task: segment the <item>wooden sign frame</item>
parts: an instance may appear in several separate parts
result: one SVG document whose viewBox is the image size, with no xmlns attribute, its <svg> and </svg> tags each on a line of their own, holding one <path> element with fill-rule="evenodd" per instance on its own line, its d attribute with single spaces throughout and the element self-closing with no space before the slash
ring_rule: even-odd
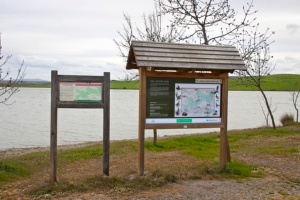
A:
<svg viewBox="0 0 300 200">
<path fill-rule="evenodd" d="M 220 166 L 225 168 L 226 164 L 228 145 L 227 130 L 227 126 L 228 94 L 228 72 L 212 73 L 198 73 L 176 72 L 161 72 L 149 71 L 144 66 L 139 69 L 140 82 L 139 97 L 139 160 L 139 174 L 142 175 L 144 174 L 144 147 L 145 133 L 145 129 L 172 129 L 195 128 L 220 128 Z M 221 122 L 215 123 L 190 123 L 170 124 L 166 123 L 158 124 L 146 124 L 146 108 L 147 78 L 149 77 L 172 78 L 182 78 L 205 79 L 219 79 L 222 81 L 221 92 Z"/>
<path fill-rule="evenodd" d="M 103 109 L 103 173 L 109 177 L 109 152 L 110 130 L 110 72 L 104 72 L 104 76 L 87 76 L 65 75 L 58 75 L 58 71 L 51 71 L 51 110 L 50 143 L 50 179 L 53 183 L 57 181 L 57 108 L 86 108 L 97 109 L 95 108 Z M 102 87 L 102 95 L 99 101 L 83 101 L 79 102 L 67 101 L 60 101 L 60 82 L 72 83 L 77 83 L 75 82 L 92 84 L 93 83 L 101 83 Z"/>
</svg>

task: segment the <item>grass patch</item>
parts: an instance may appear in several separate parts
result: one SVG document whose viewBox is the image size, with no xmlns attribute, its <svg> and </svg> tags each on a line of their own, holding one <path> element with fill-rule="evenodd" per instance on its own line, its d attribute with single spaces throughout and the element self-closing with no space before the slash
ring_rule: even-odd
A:
<svg viewBox="0 0 300 200">
<path fill-rule="evenodd" d="M 131 81 L 111 81 L 110 84 L 110 88 L 113 89 L 139 89 L 139 82 L 138 80 L 135 80 Z"/>
<path fill-rule="evenodd" d="M 161 139 L 155 146 L 153 142 L 147 141 L 145 143 L 145 148 L 150 151 L 161 152 L 165 152 L 170 151 L 179 150 L 189 155 L 199 157 L 197 158 L 206 159 L 213 159 L 219 156 L 219 136 L 215 135 L 207 136 L 196 135 L 194 136 L 183 136 L 165 139 Z"/>
<path fill-rule="evenodd" d="M 75 149 L 63 150 L 58 151 L 58 153 L 59 163 L 63 165 L 69 164 L 77 161 L 82 160 L 94 158 L 99 157 L 103 155 L 102 145 L 92 145 L 94 146 L 89 146 Z"/>
<path fill-rule="evenodd" d="M 247 164 L 240 162 L 235 161 L 227 163 L 226 168 L 220 171 L 224 173 L 224 174 L 230 177 L 239 178 L 256 177 L 262 177 L 263 175 L 262 171 L 260 171 L 257 167 L 246 165 Z"/>
<path fill-rule="evenodd" d="M 29 176 L 30 174 L 30 172 L 28 168 L 24 163 L 9 159 L 5 159 L 1 162 L 0 167 L 0 185 L 1 185 L 6 182 L 17 179 L 17 178 Z"/>
</svg>

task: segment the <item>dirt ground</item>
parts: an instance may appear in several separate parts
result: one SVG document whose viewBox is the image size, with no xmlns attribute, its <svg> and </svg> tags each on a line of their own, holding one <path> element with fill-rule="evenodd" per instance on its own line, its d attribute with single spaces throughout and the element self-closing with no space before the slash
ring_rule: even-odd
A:
<svg viewBox="0 0 300 200">
<path fill-rule="evenodd" d="M 293 156 L 269 156 L 253 153 L 250 146 L 242 151 L 236 152 L 232 152 L 232 158 L 242 161 L 248 164 L 258 166 L 264 174 L 263 178 L 227 179 L 204 178 L 199 180 L 179 180 L 175 183 L 170 183 L 165 186 L 153 189 L 138 192 L 124 191 L 125 189 L 121 188 L 110 191 L 96 190 L 92 192 L 60 194 L 51 195 L 47 194 L 36 197 L 28 195 L 28 191 L 40 184 L 45 184 L 49 179 L 49 172 L 46 171 L 31 177 L 5 185 L 0 192 L 0 199 L 76 199 L 81 200 L 112 199 L 153 200 L 159 199 L 178 200 L 189 199 L 193 200 L 200 199 L 292 199 L 300 199 L 300 143 L 299 136 L 297 140 L 294 139 L 289 141 L 299 149 Z M 182 168 L 189 168 L 181 163 L 194 163 L 202 164 L 197 159 L 193 160 L 183 160 L 186 159 L 191 159 L 178 152 L 168 152 L 166 153 L 148 153 L 146 156 L 146 164 L 149 168 L 159 165 L 163 168 L 166 163 L 171 162 L 175 165 Z M 101 160 L 97 159 L 91 159 L 86 162 L 80 164 L 76 163 L 68 168 L 61 171 L 59 175 L 61 179 L 68 179 L 76 177 L 93 176 L 95 172 L 101 171 Z M 132 169 L 134 178 L 137 167 L 136 157 L 126 157 L 126 159 L 116 155 L 111 155 L 111 174 L 118 174 L 122 173 L 122 168 L 116 167 L 122 164 L 124 168 Z M 36 148 L 32 149 L 28 149 L 24 152 L 22 149 L 11 151 L 11 155 L 16 155 L 28 152 L 46 150 L 43 148 Z M 252 141 L 263 146 L 262 142 L 267 142 L 256 138 L 257 141 Z M 75 146 L 69 146 L 70 149 Z"/>
</svg>

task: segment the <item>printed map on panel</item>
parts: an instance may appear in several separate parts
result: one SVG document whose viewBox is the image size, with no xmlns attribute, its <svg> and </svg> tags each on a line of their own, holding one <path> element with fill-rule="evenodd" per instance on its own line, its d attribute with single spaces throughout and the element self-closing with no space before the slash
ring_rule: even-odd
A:
<svg viewBox="0 0 300 200">
<path fill-rule="evenodd" d="M 209 84 L 210 85 L 189 84 L 176 84 L 175 101 L 175 116 L 180 117 L 216 117 L 220 116 L 220 100 L 219 88 L 218 86 Z"/>
<path fill-rule="evenodd" d="M 102 83 L 91 83 L 71 82 L 61 82 L 60 85 L 60 101 L 79 102 L 101 102 L 102 100 Z"/>
<path fill-rule="evenodd" d="M 76 85 L 75 90 L 74 97 L 74 101 L 77 102 L 100 102 L 101 100 L 101 85 L 95 85 L 97 84 L 91 85 L 92 84 L 88 85 Z"/>
</svg>

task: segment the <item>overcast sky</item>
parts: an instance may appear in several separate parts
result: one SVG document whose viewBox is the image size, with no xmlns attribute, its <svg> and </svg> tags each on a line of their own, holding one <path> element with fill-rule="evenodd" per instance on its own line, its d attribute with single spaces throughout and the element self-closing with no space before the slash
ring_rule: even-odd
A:
<svg viewBox="0 0 300 200">
<path fill-rule="evenodd" d="M 154 10 L 154 4 L 153 0 L 116 0 L 112 1 L 96 0 L 25 0 L 1 0 L 0 7 L 0 31 L 2 34 L 2 56 L 13 55 L 7 66 L 11 66 L 12 71 L 21 64 L 23 59 L 27 67 L 26 79 L 37 79 L 50 80 L 51 70 L 58 70 L 58 74 L 101 75 L 105 72 L 111 72 L 111 79 L 116 79 L 124 76 L 125 68 L 125 64 L 122 59 L 118 56 L 118 51 L 112 39 L 118 39 L 117 31 L 122 29 L 123 19 L 123 13 L 127 13 L 132 17 L 132 21 L 140 21 L 143 13 L 149 13 Z M 275 0 L 254 0 L 254 9 L 259 10 L 257 16 L 262 27 L 268 27 L 277 33 L 273 37 L 275 41 L 271 48 L 272 54 L 274 57 L 273 61 L 276 65 L 273 74 L 284 73 L 289 73 L 300 74 L 300 0 L 287 0 L 283 1 Z M 241 7 L 241 0 L 229 0 L 233 7 Z"/>
</svg>

